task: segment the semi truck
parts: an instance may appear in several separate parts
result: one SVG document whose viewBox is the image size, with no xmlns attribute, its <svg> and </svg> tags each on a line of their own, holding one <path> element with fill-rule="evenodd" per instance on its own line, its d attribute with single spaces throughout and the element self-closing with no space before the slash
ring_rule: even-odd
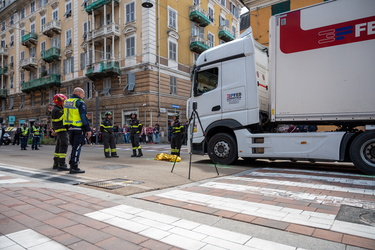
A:
<svg viewBox="0 0 375 250">
<path fill-rule="evenodd" d="M 250 161 L 257 159 L 304 161 L 351 162 L 361 171 L 367 174 L 375 174 L 375 0 L 333 0 L 272 16 L 270 20 L 269 47 L 262 46 L 253 39 L 251 29 L 232 41 L 209 49 L 200 54 L 193 67 L 191 96 L 188 101 L 188 114 L 196 113 L 200 123 L 189 127 L 190 131 L 189 149 L 192 154 L 208 154 L 212 161 L 219 164 L 233 164 L 239 157 Z M 338 129 L 321 132 L 302 132 L 280 131 L 280 127 L 291 126 L 316 126 L 320 128 L 326 124 Z"/>
</svg>

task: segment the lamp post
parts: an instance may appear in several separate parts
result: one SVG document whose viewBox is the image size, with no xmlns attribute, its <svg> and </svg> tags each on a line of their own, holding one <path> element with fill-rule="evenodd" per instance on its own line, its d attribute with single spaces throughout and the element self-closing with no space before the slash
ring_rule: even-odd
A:
<svg viewBox="0 0 375 250">
<path fill-rule="evenodd" d="M 95 115 L 95 121 L 96 125 L 95 130 L 96 128 L 96 134 L 95 138 L 96 140 L 95 144 L 98 145 L 99 143 L 98 128 L 99 130 L 98 122 L 99 124 L 99 109 L 98 111 L 99 101 L 98 97 L 99 95 L 99 90 L 96 90 L 95 93 L 95 97 L 96 101 L 95 110 L 96 114 Z"/>
</svg>

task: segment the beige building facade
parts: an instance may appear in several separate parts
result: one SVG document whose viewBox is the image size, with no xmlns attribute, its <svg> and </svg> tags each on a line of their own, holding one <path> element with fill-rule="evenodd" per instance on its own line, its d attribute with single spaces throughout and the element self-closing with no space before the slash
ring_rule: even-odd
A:
<svg viewBox="0 0 375 250">
<path fill-rule="evenodd" d="M 37 0 L 6 0 L 1 2 L 0 17 L 0 115 L 6 124 L 18 126 L 24 122 L 32 123 L 37 121 L 46 124 L 50 123 L 50 105 L 55 94 L 60 93 L 70 96 L 75 87 L 82 87 L 86 92 L 85 101 L 88 107 L 88 115 L 94 128 L 100 123 L 102 114 L 106 111 L 112 111 L 115 122 L 120 126 L 127 123 L 132 112 L 136 112 L 143 124 L 147 125 L 159 123 L 164 132 L 174 113 L 178 113 L 186 120 L 186 102 L 189 97 L 191 88 L 190 71 L 198 55 L 206 49 L 234 39 L 239 33 L 239 14 L 242 4 L 237 0 Z"/>
</svg>

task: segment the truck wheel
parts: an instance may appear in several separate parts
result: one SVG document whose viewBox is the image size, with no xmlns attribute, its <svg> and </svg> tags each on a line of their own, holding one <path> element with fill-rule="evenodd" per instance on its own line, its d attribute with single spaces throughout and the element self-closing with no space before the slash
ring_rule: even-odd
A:
<svg viewBox="0 0 375 250">
<path fill-rule="evenodd" d="M 208 153 L 211 160 L 215 163 L 228 165 L 233 163 L 238 159 L 237 152 L 237 146 L 235 141 L 232 136 L 229 135 L 224 133 L 221 133 L 214 135 L 210 140 L 208 144 Z"/>
<path fill-rule="evenodd" d="M 375 131 L 369 131 L 361 134 L 355 138 L 350 148 L 350 156 L 352 161 L 357 168 L 363 172 L 367 174 L 374 175 L 375 173 Z"/>
</svg>

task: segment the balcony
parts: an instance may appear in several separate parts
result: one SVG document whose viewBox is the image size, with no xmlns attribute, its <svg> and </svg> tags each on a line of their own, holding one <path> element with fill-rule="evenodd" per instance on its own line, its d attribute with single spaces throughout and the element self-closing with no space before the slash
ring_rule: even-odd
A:
<svg viewBox="0 0 375 250">
<path fill-rule="evenodd" d="M 90 14 L 95 10 L 96 10 L 102 7 L 107 4 L 111 3 L 112 1 L 117 2 L 119 2 L 119 0 L 88 0 L 86 3 L 85 11 Z"/>
<path fill-rule="evenodd" d="M 38 34 L 36 33 L 30 33 L 28 34 L 27 34 L 23 36 L 22 37 L 22 45 L 27 46 L 25 47 L 30 47 L 32 45 L 36 45 L 38 40 Z"/>
<path fill-rule="evenodd" d="M 208 42 L 202 38 L 200 37 L 194 36 L 190 38 L 190 50 L 194 52 L 199 53 L 199 54 L 210 48 L 208 45 Z"/>
<path fill-rule="evenodd" d="M 189 19 L 194 22 L 198 23 L 200 27 L 205 27 L 211 23 L 211 22 L 208 16 L 207 12 L 206 12 L 201 8 L 198 6 L 191 6 L 190 8 L 190 12 Z"/>
<path fill-rule="evenodd" d="M 85 74 L 89 79 L 94 80 L 100 78 L 110 77 L 114 75 L 120 75 L 120 71 L 119 62 L 117 61 L 109 61 L 105 62 L 102 62 L 96 63 L 89 65 L 86 69 L 86 74 Z"/>
<path fill-rule="evenodd" d="M 47 76 L 29 81 L 21 84 L 21 91 L 25 93 L 29 93 L 27 92 L 42 90 L 54 87 L 61 87 L 61 75 L 57 74 L 52 74 Z"/>
<path fill-rule="evenodd" d="M 218 35 L 219 39 L 223 40 L 223 41 L 227 42 L 231 41 L 235 39 L 233 32 L 231 31 L 229 27 L 225 26 L 221 26 L 219 27 L 219 31 Z"/>
<path fill-rule="evenodd" d="M 38 63 L 38 59 L 35 57 L 29 57 L 31 58 L 23 59 L 20 61 L 21 67 L 22 68 L 26 70 L 31 71 L 35 69 L 36 67 L 37 69 Z"/>
<path fill-rule="evenodd" d="M 6 99 L 8 97 L 7 90 L 8 89 L 0 89 L 0 99 Z"/>
<path fill-rule="evenodd" d="M 8 67 L 4 66 L 5 67 L 0 67 L 0 77 L 2 75 L 6 75 L 8 71 Z"/>
<path fill-rule="evenodd" d="M 42 30 L 43 34 L 49 37 L 53 37 L 56 34 L 60 34 L 61 32 L 61 25 L 60 21 L 55 20 L 51 20 L 53 21 L 47 23 L 43 25 Z"/>
<path fill-rule="evenodd" d="M 92 31 L 91 38 L 93 39 L 110 36 L 114 35 L 119 37 L 120 35 L 120 29 L 118 24 L 112 23 L 107 25 L 106 25 Z"/>
<path fill-rule="evenodd" d="M 7 56 L 8 56 L 8 49 L 6 48 L 0 47 L 0 55 Z"/>
<path fill-rule="evenodd" d="M 44 61 L 50 63 L 55 61 L 59 61 L 61 58 L 61 52 L 60 48 L 54 47 L 53 47 L 49 49 L 41 52 L 41 56 Z"/>
</svg>

